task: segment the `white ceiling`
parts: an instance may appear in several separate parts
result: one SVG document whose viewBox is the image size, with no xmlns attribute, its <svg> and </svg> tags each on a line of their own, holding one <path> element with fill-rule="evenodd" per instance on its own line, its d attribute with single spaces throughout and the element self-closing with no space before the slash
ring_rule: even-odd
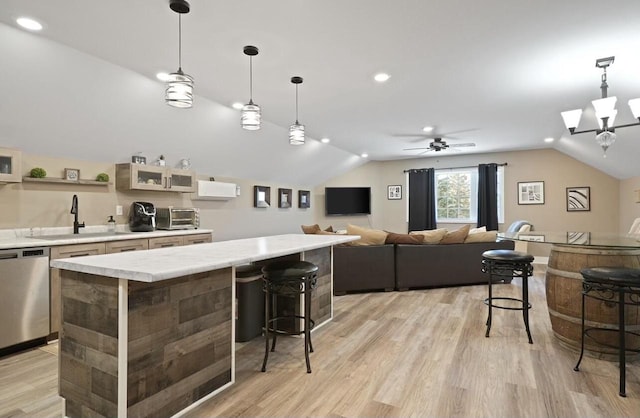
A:
<svg viewBox="0 0 640 418">
<path fill-rule="evenodd" d="M 234 1 L 191 0 L 191 12 L 183 17 L 183 70 L 195 78 L 196 99 L 192 110 L 174 109 L 163 104 L 163 85 L 154 78 L 158 71 L 173 72 L 177 67 L 177 15 L 168 8 L 168 0 L 38 0 L 2 0 L 0 15 L 0 49 L 4 98 L 0 103 L 0 143 L 13 142 L 27 150 L 85 158 L 125 158 L 140 150 L 149 157 L 162 153 L 178 159 L 189 155 L 198 171 L 230 176 L 278 180 L 295 177 L 300 183 L 318 183 L 364 162 L 358 155 L 368 152 L 370 161 L 415 158 L 419 151 L 402 151 L 406 148 L 429 145 L 419 136 L 424 125 L 434 125 L 441 134 L 458 132 L 450 142 L 473 142 L 477 146 L 424 154 L 428 157 L 455 153 L 474 153 L 552 147 L 620 179 L 640 176 L 640 127 L 618 130 L 618 139 L 604 158 L 592 134 L 569 136 L 558 113 L 565 109 L 586 108 L 580 128 L 595 128 L 590 101 L 600 97 L 600 70 L 594 67 L 596 57 L 617 56 L 609 71 L 609 94 L 618 96 L 618 123 L 634 122 L 626 100 L 640 96 L 640 1 L 632 0 L 608 2 L 585 0 L 539 0 L 534 2 L 487 0 L 341 0 L 256 0 Z M 249 61 L 242 51 L 244 45 L 256 45 L 261 52 L 254 60 L 254 101 L 263 107 L 264 129 L 248 133 L 239 127 L 239 112 L 230 108 L 231 102 L 248 102 Z M 303 76 L 304 82 L 299 88 L 299 117 L 311 139 L 331 138 L 330 146 L 312 140 L 300 150 L 287 145 L 287 128 L 295 119 L 295 87 L 289 82 L 292 75 Z M 39 19 L 46 27 L 37 35 L 16 28 L 15 18 L 24 15 Z M 384 85 L 372 80 L 373 75 L 383 70 L 392 76 Z M 545 136 L 557 139 L 551 145 L 543 142 Z"/>
</svg>

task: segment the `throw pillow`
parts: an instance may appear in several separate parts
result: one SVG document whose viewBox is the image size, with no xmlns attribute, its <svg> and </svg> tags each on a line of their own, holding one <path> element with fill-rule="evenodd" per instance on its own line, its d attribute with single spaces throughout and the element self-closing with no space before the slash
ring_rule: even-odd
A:
<svg viewBox="0 0 640 418">
<path fill-rule="evenodd" d="M 471 234 L 470 232 L 464 242 L 466 243 L 483 242 L 495 242 L 497 238 L 497 231 L 487 231 Z"/>
<path fill-rule="evenodd" d="M 418 231 L 412 231 L 408 234 L 413 235 L 419 235 L 423 237 L 423 244 L 437 244 L 440 242 L 447 232 L 447 230 L 443 228 L 438 229 Z"/>
<path fill-rule="evenodd" d="M 336 233 L 324 230 L 320 230 L 316 232 L 316 235 L 336 235 Z"/>
<path fill-rule="evenodd" d="M 486 226 L 481 226 L 483 227 L 475 228 L 471 228 L 469 231 L 469 235 L 481 232 L 486 232 Z"/>
<path fill-rule="evenodd" d="M 347 235 L 358 235 L 361 237 L 359 240 L 353 241 L 350 244 L 354 246 L 375 245 L 383 245 L 386 239 L 387 233 L 383 231 L 365 228 L 349 224 L 347 227 Z"/>
<path fill-rule="evenodd" d="M 386 231 L 384 232 L 388 232 L 385 242 L 385 244 L 423 244 L 423 237 L 419 235 L 401 234 Z"/>
<path fill-rule="evenodd" d="M 301 225 L 301 227 L 304 233 L 307 234 L 314 234 L 321 230 L 318 224 L 313 225 L 305 226 L 307 225 Z"/>
<path fill-rule="evenodd" d="M 334 231 L 331 225 L 328 227 L 323 231 L 329 232 L 332 232 L 333 234 Z"/>
<path fill-rule="evenodd" d="M 469 225 L 465 225 L 454 231 L 448 232 L 440 242 L 440 244 L 457 244 L 464 243 L 468 235 L 470 227 Z"/>
</svg>

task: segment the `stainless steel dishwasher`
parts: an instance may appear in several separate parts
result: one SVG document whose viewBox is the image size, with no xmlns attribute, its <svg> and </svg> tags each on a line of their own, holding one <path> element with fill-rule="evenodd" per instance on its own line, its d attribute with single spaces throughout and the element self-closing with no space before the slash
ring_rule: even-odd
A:
<svg viewBox="0 0 640 418">
<path fill-rule="evenodd" d="M 0 349 L 5 347 L 47 336 L 49 332 L 49 248 L 43 247 L 31 248 L 0 250 Z"/>
</svg>

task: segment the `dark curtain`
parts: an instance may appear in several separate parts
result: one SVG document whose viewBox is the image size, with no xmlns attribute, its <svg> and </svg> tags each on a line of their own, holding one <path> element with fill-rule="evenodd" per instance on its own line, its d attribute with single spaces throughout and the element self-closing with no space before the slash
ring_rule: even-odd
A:
<svg viewBox="0 0 640 418">
<path fill-rule="evenodd" d="M 435 184 L 435 175 L 433 167 L 428 169 L 412 170 L 409 171 L 409 220 L 408 231 L 436 229 L 436 224 Z"/>
<path fill-rule="evenodd" d="M 478 185 L 478 202 L 477 225 L 479 227 L 486 226 L 486 230 L 498 230 L 497 195 L 497 164 L 492 163 L 490 164 L 480 164 L 478 168 L 479 172 Z"/>
</svg>

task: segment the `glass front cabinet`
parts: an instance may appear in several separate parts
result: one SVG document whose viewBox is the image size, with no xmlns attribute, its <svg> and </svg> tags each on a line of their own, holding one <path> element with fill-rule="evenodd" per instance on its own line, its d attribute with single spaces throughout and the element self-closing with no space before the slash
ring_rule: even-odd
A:
<svg viewBox="0 0 640 418">
<path fill-rule="evenodd" d="M 192 171 L 165 167 L 131 163 L 116 164 L 116 188 L 120 190 L 143 190 L 162 191 L 185 192 L 195 192 L 196 186 L 196 174 Z"/>
<path fill-rule="evenodd" d="M 21 151 L 14 149 L 0 147 L 0 183 L 18 182 L 22 182 L 21 165 Z"/>
</svg>

